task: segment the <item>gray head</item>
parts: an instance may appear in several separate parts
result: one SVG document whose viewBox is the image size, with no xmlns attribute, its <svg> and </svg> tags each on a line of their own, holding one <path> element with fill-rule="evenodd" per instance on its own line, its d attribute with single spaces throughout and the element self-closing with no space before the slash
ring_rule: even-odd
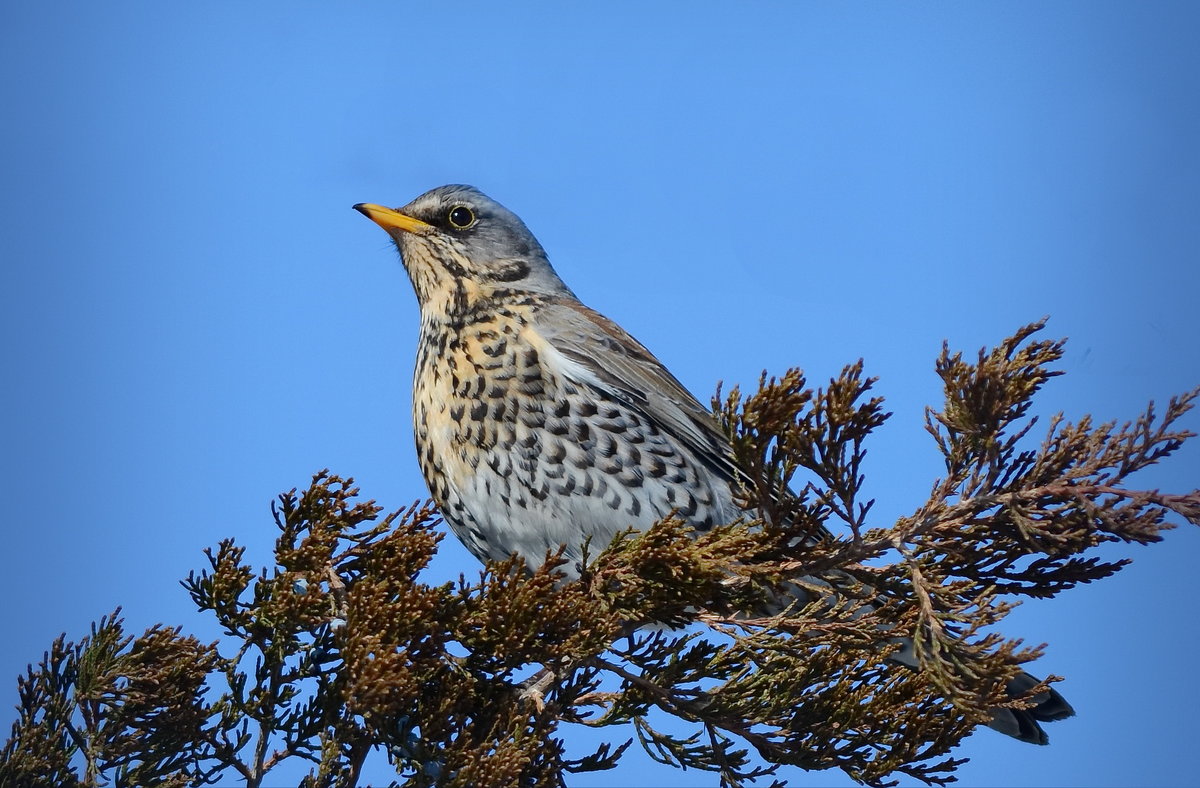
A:
<svg viewBox="0 0 1200 788">
<path fill-rule="evenodd" d="M 384 228 L 395 241 L 423 309 L 442 298 L 466 290 L 481 294 L 500 289 L 570 296 L 570 291 L 553 270 L 542 247 L 520 218 L 473 187 L 462 185 L 447 185 L 428 191 L 401 208 L 391 209 L 372 204 L 358 204 L 353 207 Z"/>
</svg>

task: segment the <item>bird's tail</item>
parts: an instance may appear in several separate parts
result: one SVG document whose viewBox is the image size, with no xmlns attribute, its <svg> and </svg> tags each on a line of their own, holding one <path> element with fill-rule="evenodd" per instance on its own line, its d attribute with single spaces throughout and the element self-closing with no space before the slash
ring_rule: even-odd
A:
<svg viewBox="0 0 1200 788">
<path fill-rule="evenodd" d="M 1039 745 L 1049 744 L 1049 738 L 1039 723 L 1057 721 L 1074 716 L 1075 712 L 1071 705 L 1053 688 L 1048 688 L 1026 700 L 1032 700 L 1035 705 L 1025 708 L 1000 707 L 991 709 L 991 720 L 987 723 L 992 729 L 1021 741 Z M 1041 680 L 1026 672 L 1022 672 L 1007 682 L 1006 693 L 1010 699 L 1024 698 Z M 902 646 L 900 650 L 891 655 L 890 660 L 917 670 L 918 664 L 911 640 L 905 637 L 893 639 Z"/>
<path fill-rule="evenodd" d="M 992 729 L 1021 741 L 1039 745 L 1048 745 L 1049 738 L 1039 723 L 1057 721 L 1074 716 L 1075 710 L 1055 689 L 1048 688 L 1030 698 L 1036 705 L 1026 708 L 999 707 L 991 709 L 991 720 L 987 723 Z M 787 584 L 788 591 L 775 598 L 770 607 L 776 612 L 786 606 L 784 599 L 808 601 L 814 596 L 824 597 L 832 606 L 843 593 L 869 599 L 872 592 L 861 583 L 840 572 L 828 572 L 821 578 L 805 577 L 803 585 Z M 891 642 L 899 644 L 900 648 L 889 656 L 889 660 L 918 671 L 920 667 L 911 637 L 888 638 Z M 1007 682 L 1006 693 L 1010 699 L 1023 698 L 1042 681 L 1027 672 L 1022 672 Z M 868 601 L 857 615 L 874 609 L 874 605 Z"/>
<path fill-rule="evenodd" d="M 1049 738 L 1038 723 L 1056 721 L 1073 716 L 1075 712 L 1069 703 L 1054 689 L 1050 688 L 1034 696 L 1035 705 L 1025 709 L 1001 708 L 992 709 L 992 718 L 988 725 L 995 730 L 1024 742 L 1040 745 L 1048 744 Z M 1041 681 L 1028 673 L 1023 672 L 1008 682 L 1006 689 L 1009 697 L 1015 698 L 1023 696 Z"/>
</svg>

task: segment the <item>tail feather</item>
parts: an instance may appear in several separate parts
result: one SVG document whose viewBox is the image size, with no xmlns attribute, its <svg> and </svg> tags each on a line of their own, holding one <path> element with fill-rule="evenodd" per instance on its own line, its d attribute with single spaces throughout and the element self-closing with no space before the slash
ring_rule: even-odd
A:
<svg viewBox="0 0 1200 788">
<path fill-rule="evenodd" d="M 1055 689 L 1049 688 L 1031 698 L 1037 704 L 1027 709 L 997 708 L 991 710 L 992 716 L 988 726 L 999 732 L 1024 742 L 1040 745 L 1049 744 L 1049 737 L 1038 723 L 1058 721 L 1075 715 L 1075 710 Z M 1041 681 L 1025 671 L 1010 679 L 1006 686 L 1006 692 L 1010 698 L 1023 697 Z M 891 659 L 914 669 L 919 665 L 910 638 L 899 638 L 894 641 L 900 643 L 901 649 L 891 655 Z"/>
<path fill-rule="evenodd" d="M 1049 738 L 1039 723 L 1056 721 L 1075 716 L 1075 710 L 1055 689 L 1048 688 L 1030 698 L 1036 705 L 1022 709 L 1004 707 L 991 709 L 991 720 L 987 723 L 992 729 L 1021 741 L 1039 745 L 1049 744 Z M 806 588 L 796 585 L 789 586 L 789 595 L 775 598 L 768 606 L 768 614 L 772 615 L 798 599 L 807 601 L 812 598 L 813 589 L 829 588 L 832 592 L 827 598 L 831 605 L 838 597 L 837 590 L 848 593 L 847 589 L 856 589 L 856 596 L 870 598 L 870 592 L 863 593 L 861 584 L 841 574 L 830 572 L 820 578 L 805 577 Z M 907 637 L 888 638 L 891 642 L 901 647 L 888 656 L 891 661 L 916 670 L 921 669 L 913 641 Z M 1025 671 L 1008 680 L 1005 690 L 1009 698 L 1022 698 L 1042 681 Z M 861 615 L 873 608 L 868 603 L 856 615 Z"/>
<path fill-rule="evenodd" d="M 1050 739 L 1038 723 L 1061 720 L 1073 716 L 1075 712 L 1068 702 L 1054 689 L 1049 689 L 1032 697 L 1036 705 L 1027 709 L 996 708 L 992 710 L 992 720 L 988 723 L 991 728 L 1021 741 L 1041 745 L 1047 745 Z M 1014 698 L 1022 696 L 1039 683 L 1039 679 L 1027 673 L 1021 673 L 1008 682 L 1006 689 L 1009 696 Z"/>
</svg>

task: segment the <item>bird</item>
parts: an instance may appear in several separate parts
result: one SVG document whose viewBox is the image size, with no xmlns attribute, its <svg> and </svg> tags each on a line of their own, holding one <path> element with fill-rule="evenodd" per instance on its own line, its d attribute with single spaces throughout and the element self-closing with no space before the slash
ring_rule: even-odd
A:
<svg viewBox="0 0 1200 788">
<path fill-rule="evenodd" d="M 646 347 L 609 318 L 583 304 L 554 269 L 543 247 L 517 215 L 472 186 L 447 184 L 424 193 L 398 209 L 363 202 L 353 207 L 384 229 L 395 243 L 420 305 L 420 327 L 413 381 L 413 428 L 420 470 L 446 523 L 472 554 L 483 561 L 505 559 L 516 553 L 533 569 L 558 549 L 564 550 L 566 574 L 576 576 L 587 546 L 603 548 L 629 527 L 643 531 L 670 514 L 683 519 L 699 532 L 744 515 L 734 498 L 740 471 L 729 440 L 709 412 Z M 994 709 L 990 726 L 1019 740 L 1042 745 L 1049 741 L 1040 724 L 1075 714 L 1058 692 L 1048 688 L 1029 709 Z M 1007 684 L 1009 695 L 1021 696 L 1039 681 L 1023 672 Z M 915 667 L 910 647 L 892 658 Z"/>
</svg>

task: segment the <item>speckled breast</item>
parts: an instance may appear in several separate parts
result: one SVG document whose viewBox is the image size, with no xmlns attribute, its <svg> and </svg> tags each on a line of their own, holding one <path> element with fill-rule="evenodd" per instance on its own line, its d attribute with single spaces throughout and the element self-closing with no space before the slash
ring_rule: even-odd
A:
<svg viewBox="0 0 1200 788">
<path fill-rule="evenodd" d="M 590 540 L 590 555 L 596 555 L 619 531 L 630 526 L 644 528 L 674 510 L 700 527 L 711 526 L 730 497 L 727 489 L 638 410 L 609 391 L 569 378 L 519 311 L 505 309 L 483 320 L 452 328 L 431 322 L 423 325 L 414 384 L 414 429 L 420 466 L 434 498 L 452 530 L 479 559 L 498 559 L 516 552 L 534 566 L 564 543 L 573 562 L 581 558 L 584 543 Z"/>
</svg>

